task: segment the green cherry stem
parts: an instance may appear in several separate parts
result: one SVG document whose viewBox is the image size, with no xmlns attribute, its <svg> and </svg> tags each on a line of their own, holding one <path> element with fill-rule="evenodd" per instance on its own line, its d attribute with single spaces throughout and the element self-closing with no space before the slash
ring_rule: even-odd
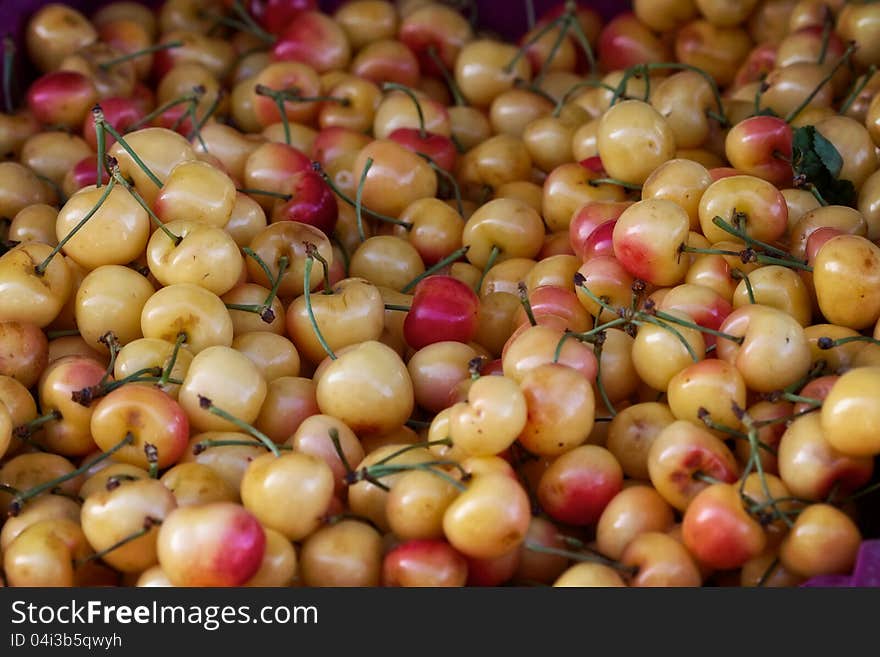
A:
<svg viewBox="0 0 880 657">
<path fill-rule="evenodd" d="M 336 361 L 337 356 L 329 346 L 319 328 L 314 312 L 311 301 L 311 273 L 313 265 L 315 261 L 314 252 L 318 248 L 314 245 L 310 243 L 306 245 L 306 261 L 304 271 L 304 297 L 307 314 L 316 338 L 329 358 Z"/>
<path fill-rule="evenodd" d="M 493 245 L 488 258 L 475 289 L 478 295 L 479 295 L 483 283 L 488 273 L 494 265 L 497 259 L 500 254 L 500 250 L 497 245 Z"/>
<path fill-rule="evenodd" d="M 820 65 L 824 64 L 827 54 L 831 33 L 834 27 L 834 17 L 828 5 L 824 5 L 823 29 L 822 30 L 820 50 L 817 61 Z"/>
<path fill-rule="evenodd" d="M 201 409 L 206 410 L 212 414 L 228 421 L 258 440 L 277 457 L 281 455 L 277 445 L 267 436 L 256 428 L 213 404 L 210 399 L 202 395 L 198 395 L 199 405 Z"/>
<path fill-rule="evenodd" d="M 104 165 L 106 153 L 106 133 L 104 127 L 105 118 L 100 105 L 95 105 L 92 110 L 94 127 L 96 135 L 96 146 L 97 150 L 96 165 L 96 188 L 102 187 L 102 180 L 104 172 Z"/>
<path fill-rule="evenodd" d="M 804 100 L 787 115 L 784 120 L 790 124 L 812 101 L 824 86 L 831 81 L 834 76 L 841 67 L 848 62 L 857 47 L 856 42 L 851 42 L 843 54 L 826 75 Z"/>
<path fill-rule="evenodd" d="M 468 106 L 461 91 L 453 76 L 450 73 L 437 51 L 436 46 L 431 45 L 425 50 L 428 56 L 440 72 L 449 89 L 453 99 L 454 105 L 461 107 Z"/>
<path fill-rule="evenodd" d="M 63 329 L 65 330 L 47 331 L 46 333 L 47 337 L 51 342 L 51 340 L 63 337 L 77 336 L 81 335 L 78 329 Z"/>
<path fill-rule="evenodd" d="M 9 504 L 9 514 L 16 517 L 26 503 L 37 496 L 81 475 L 89 470 L 95 465 L 109 458 L 118 451 L 134 441 L 134 436 L 128 432 L 123 439 L 107 451 L 90 460 L 74 470 L 49 481 L 17 494 Z"/>
<path fill-rule="evenodd" d="M 173 233 L 158 217 L 149 205 L 137 191 L 134 186 L 125 179 L 120 172 L 114 160 L 111 166 L 111 182 L 115 181 L 123 186 L 148 215 L 156 227 L 162 231 L 175 246 L 179 245 L 183 238 Z"/>
<path fill-rule="evenodd" d="M 738 225 L 731 224 L 721 217 L 716 215 L 712 220 L 713 224 L 730 234 L 742 240 L 748 245 L 754 248 L 758 248 L 767 254 L 782 258 L 789 258 L 790 254 L 783 250 L 765 242 L 756 239 L 752 237 L 742 228 Z M 735 222 L 740 225 L 745 219 L 745 215 L 739 213 L 735 213 Z"/>
<path fill-rule="evenodd" d="M 254 88 L 255 94 L 268 97 L 275 103 L 283 129 L 285 139 L 285 143 L 289 146 L 291 145 L 291 133 L 284 100 L 283 97 L 278 94 L 273 90 L 263 85 L 256 85 Z"/>
<path fill-rule="evenodd" d="M 401 288 L 401 293 L 408 293 L 420 282 L 426 278 L 435 274 L 447 266 L 457 261 L 461 258 L 466 255 L 470 247 L 468 244 L 455 251 L 439 261 L 414 278 Z"/>
<path fill-rule="evenodd" d="M 217 93 L 209 106 L 201 118 L 197 119 L 195 112 L 195 105 L 191 105 L 189 109 L 192 115 L 192 120 L 193 128 L 188 134 L 188 139 L 192 139 L 196 135 L 205 152 L 209 151 L 201 136 L 201 130 L 207 122 L 216 112 L 226 93 L 222 88 Z"/>
<path fill-rule="evenodd" d="M 168 385 L 172 372 L 177 360 L 181 347 L 187 339 L 186 333 L 180 331 L 176 338 L 172 353 L 168 361 L 164 367 L 161 375 L 157 384 L 161 387 Z"/>
<path fill-rule="evenodd" d="M 790 529 L 794 524 L 787 515 L 780 511 L 777 505 L 778 500 L 773 497 L 769 488 L 763 467 L 763 463 L 759 453 L 759 446 L 758 431 L 748 413 L 734 402 L 733 407 L 734 414 L 741 420 L 748 431 L 747 435 L 750 446 L 750 457 L 749 462 L 752 463 L 759 477 L 763 493 L 776 514 L 780 516 Z M 742 476 L 743 483 L 749 474 L 747 470 Z"/>
<path fill-rule="evenodd" d="M 569 13 L 569 27 L 571 34 L 580 47 L 586 58 L 589 72 L 591 75 L 595 72 L 597 63 L 595 57 L 591 44 L 581 25 L 576 13 L 576 5 L 570 4 L 568 9 Z"/>
<path fill-rule="evenodd" d="M 12 436 L 24 441 L 28 439 L 42 427 L 46 423 L 62 419 L 62 414 L 57 409 L 15 427 L 12 431 Z"/>
<path fill-rule="evenodd" d="M 605 177 L 593 179 L 588 181 L 588 184 L 593 187 L 597 187 L 603 184 L 607 184 L 619 186 L 625 189 L 636 191 L 641 191 L 642 185 L 626 182 L 615 178 Z"/>
<path fill-rule="evenodd" d="M 71 400 L 85 407 L 89 407 L 95 400 L 107 395 L 114 390 L 128 383 L 153 382 L 158 380 L 162 373 L 161 368 L 157 367 L 151 367 L 138 370 L 122 379 L 113 381 L 107 380 L 103 380 L 95 385 L 86 387 L 71 393 Z"/>
<path fill-rule="evenodd" d="M 693 348 L 681 332 L 671 324 L 649 315 L 643 315 L 644 319 L 640 320 L 635 320 L 632 322 L 638 325 L 647 323 L 655 325 L 673 334 L 686 349 L 692 360 L 697 363 L 700 360 Z"/>
<path fill-rule="evenodd" d="M 105 72 L 110 70 L 115 65 L 157 52 L 181 47 L 185 44 L 181 41 L 172 41 L 165 43 L 157 44 L 129 53 L 110 59 L 98 64 L 98 68 Z"/>
<path fill-rule="evenodd" d="M 146 535 L 155 527 L 161 525 L 162 520 L 147 516 L 144 520 L 142 528 L 125 537 L 108 547 L 98 552 L 92 554 L 75 562 L 76 565 L 83 565 L 88 562 L 101 559 L 117 549 Z"/>
<path fill-rule="evenodd" d="M 700 407 L 697 412 L 697 416 L 708 428 L 722 433 L 734 438 L 744 440 L 748 438 L 746 434 L 731 427 L 718 423 L 711 419 L 709 411 L 704 407 Z"/>
<path fill-rule="evenodd" d="M 234 11 L 248 27 L 250 32 L 267 43 L 272 44 L 276 42 L 276 37 L 262 29 L 242 4 L 240 0 L 234 0 L 232 7 Z"/>
<path fill-rule="evenodd" d="M 847 503 L 855 501 L 865 496 L 873 493 L 880 489 L 880 482 L 876 482 L 852 494 L 843 500 L 842 501 L 843 503 Z"/>
<path fill-rule="evenodd" d="M 877 71 L 876 65 L 872 64 L 864 75 L 857 79 L 848 95 L 840 107 L 838 114 L 845 115 Z"/>
<path fill-rule="evenodd" d="M 744 341 L 744 336 L 735 336 L 691 322 L 684 320 L 662 311 L 653 309 L 653 301 L 646 303 L 646 311 L 647 312 L 638 314 L 652 314 L 659 319 L 676 324 L 731 341 L 741 345 Z M 647 308 L 652 308 L 648 311 Z"/>
<path fill-rule="evenodd" d="M 604 300 L 593 293 L 585 284 L 585 277 L 580 272 L 576 272 L 574 276 L 574 283 L 575 287 L 579 288 L 593 301 L 603 309 L 615 315 L 619 315 L 618 310 L 613 307 Z"/>
<path fill-rule="evenodd" d="M 107 133 L 111 135 L 127 153 L 131 156 L 133 160 L 144 173 L 155 185 L 156 187 L 161 188 L 163 185 L 162 181 L 153 173 L 140 157 L 115 128 L 109 123 L 103 120 L 102 124 Z"/>
<path fill-rule="evenodd" d="M 542 64 L 540 69 L 533 79 L 532 83 L 537 86 L 544 79 L 549 67 L 558 54 L 559 51 L 570 30 L 573 21 L 571 13 L 567 13 L 564 18 L 559 24 L 560 29 L 555 40 Z"/>
<path fill-rule="evenodd" d="M 537 323 L 529 298 L 527 285 L 523 281 L 519 281 L 517 285 L 517 289 L 520 303 L 522 306 L 532 327 L 538 324 Z"/>
<path fill-rule="evenodd" d="M 419 135 L 420 139 L 425 139 L 427 135 L 423 110 L 421 106 L 420 102 L 415 93 L 410 87 L 399 83 L 391 82 L 385 82 L 382 86 L 382 91 L 399 91 L 407 95 L 414 105 L 417 112 L 419 128 Z"/>
<path fill-rule="evenodd" d="M 265 196 L 278 199 L 285 202 L 291 199 L 293 195 L 278 192 L 251 188 L 237 188 L 236 191 L 244 194 L 253 195 Z"/>
<path fill-rule="evenodd" d="M 560 25 L 562 22 L 567 20 L 568 14 L 566 13 L 549 22 L 544 26 L 527 41 L 523 43 L 505 67 L 504 69 L 505 73 L 511 73 L 518 62 L 526 53 L 528 48 L 536 43 L 547 34 Z"/>
<path fill-rule="evenodd" d="M 35 267 L 35 271 L 38 276 L 43 276 L 45 272 L 52 260 L 87 222 L 89 221 L 100 208 L 109 196 L 115 185 L 115 179 L 111 178 L 103 193 L 96 204 L 59 242 L 41 263 Z"/>
<path fill-rule="evenodd" d="M 144 116 L 128 128 L 129 133 L 151 123 L 155 119 L 174 107 L 185 103 L 190 105 L 198 103 L 205 91 L 204 87 L 200 85 L 193 88 L 193 93 L 176 98 L 166 102 Z"/>
<path fill-rule="evenodd" d="M 750 279 L 746 273 L 739 269 L 732 269 L 730 272 L 731 277 L 735 279 L 742 280 L 745 284 L 748 298 L 750 304 L 755 304 L 756 300 L 753 288 Z"/>
<path fill-rule="evenodd" d="M 355 200 L 351 198 L 343 192 L 321 166 L 319 162 L 313 161 L 312 166 L 313 170 L 318 173 L 336 195 L 343 201 L 349 205 L 356 208 L 357 204 Z M 363 208 L 363 210 L 378 220 L 384 222 L 402 226 L 407 230 L 412 229 L 412 224 L 408 222 L 373 211 L 368 208 Z"/>
<path fill-rule="evenodd" d="M 108 331 L 99 338 L 98 342 L 105 345 L 109 349 L 110 356 L 107 367 L 103 376 L 98 385 L 103 386 L 109 381 L 113 374 L 118 354 L 121 348 L 117 336 L 112 331 Z"/>
<path fill-rule="evenodd" d="M 560 339 L 555 350 L 553 362 L 558 364 L 565 341 L 570 338 L 576 339 L 583 342 L 590 342 L 594 343 L 600 340 L 604 340 L 604 332 L 608 329 L 623 325 L 629 323 L 629 319 L 620 317 L 608 322 L 597 326 L 585 332 L 578 333 L 572 332 L 566 332 Z"/>
<path fill-rule="evenodd" d="M 267 324 L 271 324 L 276 318 L 275 312 L 272 308 L 272 304 L 277 295 L 278 290 L 282 279 L 289 265 L 289 260 L 287 256 L 282 255 L 279 259 L 278 264 L 279 270 L 277 276 L 268 276 L 273 282 L 272 287 L 265 300 L 262 304 L 225 304 L 228 309 L 249 312 L 259 315 L 262 321 Z M 261 262 L 265 273 L 268 269 L 256 253 L 249 249 L 247 249 L 258 262 Z"/>
<path fill-rule="evenodd" d="M 320 253 L 316 247 L 310 243 L 304 242 L 305 249 L 307 254 L 315 259 L 321 264 L 323 272 L 323 284 L 324 288 L 323 293 L 325 295 L 332 295 L 333 291 L 330 282 L 329 264 L 325 258 Z"/>
<path fill-rule="evenodd" d="M 356 193 L 355 206 L 357 228 L 360 241 L 364 242 L 366 238 L 363 225 L 362 208 L 362 196 L 364 187 L 368 173 L 374 162 L 373 158 L 367 158 L 365 165 L 360 177 Z"/>
<path fill-rule="evenodd" d="M 532 541 L 526 540 L 523 545 L 526 549 L 530 551 L 558 556 L 570 559 L 571 561 L 597 563 L 608 566 L 618 571 L 631 576 L 637 574 L 637 567 L 630 567 L 591 551 L 574 551 L 545 545 Z"/>
<path fill-rule="evenodd" d="M 469 473 L 464 470 L 460 464 L 455 461 L 445 460 L 438 460 L 412 464 L 384 464 L 380 465 L 376 464 L 354 471 L 346 477 L 346 482 L 352 484 L 365 479 L 373 483 L 384 477 L 403 472 L 414 471 L 422 471 L 427 472 L 442 479 L 460 491 L 465 491 L 466 487 L 462 482 L 434 466 L 450 466 L 459 469 L 465 477 L 469 477 Z"/>
<path fill-rule="evenodd" d="M 761 588 L 765 586 L 769 580 L 772 575 L 780 565 L 780 561 L 778 557 L 775 557 L 764 571 L 759 579 L 756 584 L 756 587 Z"/>
<path fill-rule="evenodd" d="M 610 400 L 602 380 L 601 359 L 604 342 L 605 332 L 601 333 L 602 339 L 596 340 L 593 344 L 593 350 L 597 361 L 596 386 L 600 394 L 602 400 L 611 418 L 616 417 L 617 412 Z"/>
<path fill-rule="evenodd" d="M 424 159 L 434 171 L 448 182 L 451 187 L 456 204 L 456 208 L 460 216 L 464 217 L 464 211 L 460 189 L 459 185 L 454 175 L 437 164 L 435 160 L 425 153 L 417 152 L 418 155 Z"/>
<path fill-rule="evenodd" d="M 225 447 L 234 446 L 257 447 L 269 449 L 267 445 L 261 440 L 231 439 L 209 439 L 200 441 L 193 446 L 193 454 L 197 455 L 212 447 Z M 276 445 L 276 448 L 281 451 L 291 451 L 293 448 L 289 445 Z"/>
<path fill-rule="evenodd" d="M 434 446 L 452 446 L 452 439 L 447 437 L 447 438 L 430 441 L 420 441 L 405 446 L 393 452 L 375 463 L 373 465 L 383 465 L 388 463 L 395 458 L 403 454 L 418 448 L 428 448 Z"/>
<path fill-rule="evenodd" d="M 347 457 L 342 449 L 338 431 L 335 427 L 330 427 L 328 430 L 328 434 L 335 450 L 345 470 L 346 477 L 351 476 L 354 471 L 349 462 Z"/>
<path fill-rule="evenodd" d="M 551 116 L 558 117 L 562 109 L 574 93 L 585 88 L 601 88 L 612 93 L 616 92 L 616 88 L 600 80 L 586 80 L 577 83 L 568 89 L 560 98 L 556 103 Z M 624 96 L 623 99 L 631 99 L 627 96 Z"/>
</svg>

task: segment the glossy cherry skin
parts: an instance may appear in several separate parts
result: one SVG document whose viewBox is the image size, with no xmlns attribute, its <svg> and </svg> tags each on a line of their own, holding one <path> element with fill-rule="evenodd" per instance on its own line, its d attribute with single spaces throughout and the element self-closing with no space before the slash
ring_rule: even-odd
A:
<svg viewBox="0 0 880 657">
<path fill-rule="evenodd" d="M 572 216 L 569 226 L 569 236 L 572 249 L 576 255 L 584 259 L 586 243 L 595 229 L 601 224 L 616 220 L 624 210 L 633 203 L 629 201 L 593 201 L 585 204 Z"/>
<path fill-rule="evenodd" d="M 464 557 L 445 541 L 432 539 L 416 539 L 399 544 L 386 553 L 383 561 L 382 582 L 384 586 L 421 587 L 441 587 L 464 586 L 468 575 L 468 564 Z"/>
<path fill-rule="evenodd" d="M 133 98 L 113 96 L 101 100 L 100 105 L 105 121 L 118 132 L 123 135 L 145 116 L 145 112 Z M 82 136 L 93 149 L 97 150 L 97 140 L 94 117 L 90 111 L 82 120 Z M 105 144 L 108 149 L 117 140 L 105 130 Z"/>
<path fill-rule="evenodd" d="M 710 486 L 699 493 L 690 503 L 685 513 L 682 527 L 685 546 L 704 564 L 717 569 L 730 569 L 738 567 L 761 553 L 766 545 L 766 536 L 760 524 L 746 512 L 736 485 L 722 483 Z"/>
<path fill-rule="evenodd" d="M 569 524 L 586 525 L 597 522 L 606 506 L 622 488 L 623 472 L 615 457 L 607 449 L 594 445 L 582 445 L 556 458 L 540 479 L 537 490 L 538 499 L 546 512 L 555 519 Z"/>
<path fill-rule="evenodd" d="M 179 507 L 167 516 L 159 530 L 158 541 L 158 553 L 159 563 L 176 586 L 239 586 L 255 574 L 259 568 L 264 555 L 266 542 L 265 531 L 255 517 L 240 505 L 227 502 L 217 502 L 208 504 Z"/>
<path fill-rule="evenodd" d="M 27 91 L 27 104 L 34 117 L 45 125 L 56 125 L 66 128 L 73 128 L 79 125 L 85 116 L 90 115 L 90 111 L 98 96 L 94 84 L 86 75 L 73 71 L 58 70 L 45 74 L 33 82 Z"/>
<path fill-rule="evenodd" d="M 669 47 L 632 13 L 624 13 L 617 16 L 604 27 L 598 40 L 598 52 L 600 64 L 604 71 L 611 71 L 625 69 L 636 64 L 657 61 L 667 61 L 671 59 Z"/>
<path fill-rule="evenodd" d="M 741 121 L 730 129 L 725 140 L 725 152 L 732 166 L 749 175 L 753 175 L 768 181 L 781 188 L 791 186 L 793 174 L 791 164 L 793 132 L 791 126 L 781 118 L 769 116 L 754 116 Z"/>
<path fill-rule="evenodd" d="M 417 284 L 414 290 L 412 303 L 403 325 L 404 336 L 408 344 L 416 350 L 435 342 L 452 340 L 462 342 L 469 342 L 475 336 L 478 326 L 479 299 L 472 289 L 459 280 L 450 276 L 434 275 L 424 279 Z"/>
<path fill-rule="evenodd" d="M 338 217 L 338 208 L 336 198 L 331 189 L 319 174 L 311 169 L 296 173 L 291 177 L 289 191 L 291 198 L 274 206 L 271 215 L 271 222 L 285 220 L 296 221 L 314 226 L 327 235 L 331 235 L 335 229 Z"/>
<path fill-rule="evenodd" d="M 455 165 L 457 154 L 454 142 L 448 137 L 427 132 L 422 136 L 418 128 L 400 127 L 389 133 L 388 138 L 416 153 L 421 153 L 428 156 L 443 170 L 452 171 Z"/>
</svg>

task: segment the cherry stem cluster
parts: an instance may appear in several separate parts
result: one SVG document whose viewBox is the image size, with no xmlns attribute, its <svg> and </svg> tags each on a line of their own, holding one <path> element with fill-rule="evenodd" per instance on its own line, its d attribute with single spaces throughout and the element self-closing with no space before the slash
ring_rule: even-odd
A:
<svg viewBox="0 0 880 657">
<path fill-rule="evenodd" d="M 272 307 L 282 280 L 289 266 L 289 258 L 283 254 L 278 261 L 278 273 L 274 274 L 263 259 L 250 247 L 245 247 L 241 250 L 249 257 L 256 261 L 268 279 L 271 283 L 271 288 L 262 304 L 239 304 L 229 303 L 225 304 L 228 309 L 249 312 L 259 315 L 262 321 L 267 324 L 271 324 L 277 317 Z"/>
<path fill-rule="evenodd" d="M 707 82 L 713 93 L 717 111 L 712 113 L 712 117 L 724 127 L 731 125 L 727 118 L 720 90 L 714 78 L 704 70 L 696 66 L 680 62 L 652 62 L 638 64 L 626 69 L 614 92 L 610 102 L 611 107 L 621 99 L 626 90 L 627 84 L 632 77 L 643 77 L 646 84 L 645 98 L 646 102 L 650 93 L 650 75 L 652 71 L 661 70 L 673 70 L 690 71 L 698 74 Z"/>
</svg>

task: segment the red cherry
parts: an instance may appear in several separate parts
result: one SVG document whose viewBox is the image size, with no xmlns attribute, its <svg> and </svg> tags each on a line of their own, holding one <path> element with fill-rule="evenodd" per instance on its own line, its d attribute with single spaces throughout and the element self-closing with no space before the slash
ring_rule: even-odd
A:
<svg viewBox="0 0 880 657">
<path fill-rule="evenodd" d="M 611 220 L 616 220 L 625 209 L 630 206 L 633 202 L 595 201 L 584 205 L 574 214 L 569 225 L 569 237 L 574 254 L 583 259 L 586 243 L 593 231 L 600 225 Z"/>
<path fill-rule="evenodd" d="M 90 78 L 78 72 L 62 70 L 58 70 L 46 74 L 36 79 L 29 88 L 27 94 L 27 105 L 36 119 L 45 125 L 58 124 L 70 127 L 77 125 L 84 115 L 90 120 L 90 110 L 97 97 L 96 89 Z"/>
<path fill-rule="evenodd" d="M 311 225 L 321 230 L 324 234 L 329 235 L 333 233 L 338 217 L 338 208 L 336 198 L 332 191 L 320 175 L 312 169 L 293 174 L 290 191 L 291 199 L 278 205 L 272 212 L 272 222 L 286 220 L 299 222 Z"/>
<path fill-rule="evenodd" d="M 97 155 L 90 155 L 77 162 L 72 171 L 72 180 L 76 190 L 78 190 L 91 185 L 95 185 L 97 180 Z M 102 184 L 109 183 L 109 176 L 106 171 L 102 167 Z"/>
<path fill-rule="evenodd" d="M 606 175 L 606 172 L 600 156 L 596 155 L 579 161 L 579 164 L 585 168 L 600 175 Z"/>
<path fill-rule="evenodd" d="M 457 154 L 455 146 L 451 139 L 444 136 L 426 132 L 424 137 L 421 136 L 419 129 L 402 127 L 395 130 L 389 134 L 389 138 L 411 151 L 427 155 L 441 168 L 447 171 L 452 171 L 455 165 Z"/>
<path fill-rule="evenodd" d="M 474 291 L 463 282 L 450 276 L 433 275 L 422 280 L 415 287 L 411 306 L 404 321 L 403 329 L 405 341 L 415 350 L 436 342 L 445 341 L 467 342 L 474 338 L 478 325 L 477 315 L 479 307 L 479 299 Z"/>
<path fill-rule="evenodd" d="M 122 134 L 126 133 L 146 115 L 142 103 L 134 97 L 109 97 L 100 101 L 100 106 L 106 122 L 118 132 Z M 85 118 L 82 125 L 82 135 L 85 140 L 93 149 L 97 150 L 97 140 L 93 117 L 90 112 Z M 105 146 L 108 150 L 115 142 L 115 138 L 105 131 Z"/>
<path fill-rule="evenodd" d="M 599 225 L 590 235 L 584 244 L 584 248 L 582 258 L 586 260 L 592 257 L 602 255 L 615 256 L 612 237 L 616 220 L 609 220 Z"/>
<path fill-rule="evenodd" d="M 260 23 L 266 30 L 273 34 L 280 34 L 300 14 L 306 11 L 317 10 L 317 0 L 252 0 L 249 4 L 249 11 Z"/>
<path fill-rule="evenodd" d="M 384 557 L 382 571 L 382 581 L 384 586 L 422 587 L 463 586 L 467 579 L 467 562 L 463 556 L 444 540 L 409 540 L 392 548 Z"/>
<path fill-rule="evenodd" d="M 671 60 L 671 54 L 668 46 L 661 40 L 630 11 L 614 17 L 601 31 L 597 45 L 599 60 L 602 70 L 607 72 L 629 68 L 637 64 Z"/>
<path fill-rule="evenodd" d="M 725 149 L 728 159 L 735 168 L 745 173 L 762 178 L 781 188 L 791 187 L 793 175 L 791 164 L 793 133 L 791 126 L 782 118 L 761 115 L 747 118 L 733 126 L 726 137 Z"/>
<path fill-rule="evenodd" d="M 732 85 L 733 88 L 738 88 L 752 82 L 758 82 L 767 74 L 774 69 L 777 57 L 777 45 L 771 43 L 759 44 L 754 48 L 740 66 Z"/>
</svg>

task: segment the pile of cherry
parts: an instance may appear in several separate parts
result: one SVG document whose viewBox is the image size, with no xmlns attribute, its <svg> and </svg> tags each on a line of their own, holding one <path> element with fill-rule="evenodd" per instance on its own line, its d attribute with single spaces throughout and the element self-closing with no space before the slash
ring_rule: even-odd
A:
<svg viewBox="0 0 880 657">
<path fill-rule="evenodd" d="M 3 85 L 7 106 L 0 116 L 0 541 L 3 581 L 9 586 L 370 586 L 554 585 L 559 586 L 789 586 L 851 572 L 868 526 L 860 510 L 877 488 L 873 470 L 880 450 L 880 74 L 880 4 L 838 0 L 635 0 L 634 11 L 605 23 L 591 9 L 560 3 L 514 45 L 474 26 L 467 2 L 352 0 L 328 16 L 306 0 L 169 0 L 154 11 L 134 2 L 116 1 L 87 17 L 61 4 L 48 4 L 29 19 L 23 44 L 3 43 Z M 23 56 L 40 72 L 28 85 L 12 73 Z"/>
</svg>

